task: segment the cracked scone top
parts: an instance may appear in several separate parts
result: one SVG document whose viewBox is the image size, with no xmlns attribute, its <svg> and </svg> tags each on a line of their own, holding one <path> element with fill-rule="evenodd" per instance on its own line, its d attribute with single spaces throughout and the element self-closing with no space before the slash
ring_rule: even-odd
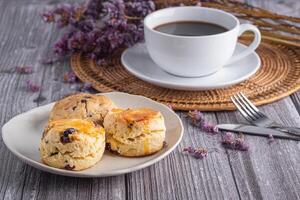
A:
<svg viewBox="0 0 300 200">
<path fill-rule="evenodd" d="M 60 168 L 70 170 L 82 170 L 91 167 L 97 163 L 102 157 L 105 147 L 105 132 L 103 128 L 99 126 L 96 126 L 93 122 L 85 120 L 79 119 L 63 119 L 61 120 L 53 121 L 49 123 L 45 129 L 41 142 L 40 146 L 40 150 L 41 158 L 44 163 L 48 165 L 56 168 Z"/>
<path fill-rule="evenodd" d="M 104 120 L 104 125 L 106 133 L 106 141 L 109 145 L 112 151 L 114 151 L 124 156 L 143 156 L 152 154 L 162 149 L 165 136 L 166 126 L 165 128 L 164 119 L 161 113 L 152 109 L 148 108 L 139 108 L 137 109 L 129 109 L 125 110 L 119 109 L 113 109 L 112 112 L 107 115 Z"/>
<path fill-rule="evenodd" d="M 64 98 L 56 102 L 50 114 L 49 120 L 68 119 L 89 119 L 101 125 L 102 126 L 105 115 L 114 108 L 117 108 L 112 101 L 108 97 L 101 95 L 97 95 L 85 93 L 79 93 Z"/>
</svg>

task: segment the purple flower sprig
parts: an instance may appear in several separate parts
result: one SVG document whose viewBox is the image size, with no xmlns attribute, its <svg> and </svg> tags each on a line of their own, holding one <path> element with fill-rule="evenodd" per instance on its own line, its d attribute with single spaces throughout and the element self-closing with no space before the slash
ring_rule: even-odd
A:
<svg viewBox="0 0 300 200">
<path fill-rule="evenodd" d="M 33 92 L 38 92 L 40 90 L 40 86 L 37 85 L 30 80 L 26 80 L 26 87 L 28 91 Z"/>
<path fill-rule="evenodd" d="M 87 82 L 85 84 L 84 82 L 80 88 L 80 91 L 87 91 L 92 89 L 92 84 Z"/>
<path fill-rule="evenodd" d="M 85 16 L 83 15 L 87 8 L 87 5 L 85 4 L 80 4 L 76 3 L 72 4 L 62 3 L 63 4 L 59 4 L 56 8 L 52 10 L 48 10 L 42 13 L 41 16 L 44 21 L 48 23 L 56 22 L 57 23 L 59 27 L 64 27 L 70 24 L 73 24 L 77 22 L 82 18 Z"/>
<path fill-rule="evenodd" d="M 29 74 L 33 73 L 33 67 L 32 66 L 28 66 L 24 65 L 25 66 L 16 66 L 15 68 L 16 72 L 20 73 L 21 74 Z"/>
<path fill-rule="evenodd" d="M 222 138 L 221 142 L 223 146 L 224 147 L 230 149 L 243 151 L 247 151 L 249 148 L 248 144 L 245 141 L 243 135 L 240 134 L 240 136 L 236 137 L 235 138 L 234 133 L 228 132 L 222 133 L 224 132 L 219 132 L 216 126 L 209 123 L 205 121 L 203 113 L 197 110 L 193 111 L 190 111 L 188 114 L 189 119 L 191 120 L 192 124 L 200 128 L 201 130 L 214 135 L 215 134 L 220 133 L 222 134 Z"/>
<path fill-rule="evenodd" d="M 204 119 L 204 117 L 203 113 L 197 110 L 193 110 L 195 111 L 189 111 L 187 115 L 191 121 L 193 125 L 197 126 L 198 127 L 203 131 L 204 131 L 213 135 L 218 133 L 218 130 L 216 126 L 209 123 Z"/>
<path fill-rule="evenodd" d="M 202 159 L 206 157 L 208 153 L 208 150 L 205 148 L 200 147 L 196 148 L 191 147 L 187 147 L 183 149 L 183 152 L 187 152 L 190 155 L 197 159 Z"/>
<path fill-rule="evenodd" d="M 71 87 L 71 89 L 76 91 L 77 92 L 89 92 L 93 88 L 91 83 L 86 83 L 88 82 L 84 83 L 83 83 L 71 85 L 70 89 Z"/>
<path fill-rule="evenodd" d="M 44 21 L 48 23 L 56 21 L 55 20 L 55 16 L 54 12 L 48 11 L 46 11 L 42 13 L 41 16 Z"/>
<path fill-rule="evenodd" d="M 82 4 L 59 4 L 56 8 L 47 11 L 42 14 L 42 17 L 45 22 L 58 24 L 59 27 L 67 27 L 66 31 L 60 39 L 54 45 L 53 51 L 58 58 L 65 57 L 73 53 L 78 52 L 84 53 L 91 58 L 96 60 L 98 64 L 105 63 L 105 59 L 109 57 L 119 49 L 131 46 L 136 43 L 143 41 L 143 20 L 145 16 L 155 10 L 155 3 L 151 0 L 108 0 L 104 1 L 100 0 L 90 0 Z"/>
<path fill-rule="evenodd" d="M 245 142 L 244 137 L 241 133 L 238 137 L 235 137 L 233 133 L 229 132 L 224 132 L 222 136 L 222 142 L 221 142 L 224 147 L 230 149 L 242 151 L 247 151 L 249 148 L 248 144 Z"/>
<path fill-rule="evenodd" d="M 64 81 L 64 82 L 69 83 L 75 83 L 77 79 L 77 78 L 74 72 L 70 71 L 71 72 L 66 72 L 63 77 Z"/>
</svg>

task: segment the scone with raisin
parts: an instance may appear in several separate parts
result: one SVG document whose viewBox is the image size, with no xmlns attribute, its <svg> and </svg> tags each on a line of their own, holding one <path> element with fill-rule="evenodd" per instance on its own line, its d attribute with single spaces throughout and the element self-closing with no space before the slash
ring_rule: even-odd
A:
<svg viewBox="0 0 300 200">
<path fill-rule="evenodd" d="M 63 119 L 61 120 L 51 121 L 47 126 L 44 132 L 40 145 L 40 152 L 41 158 L 44 163 L 48 165 L 56 168 L 60 168 L 70 170 L 82 170 L 91 167 L 97 163 L 102 157 L 105 147 L 105 132 L 102 126 L 97 126 L 91 121 L 84 120 L 80 119 Z"/>
<path fill-rule="evenodd" d="M 94 121 L 102 126 L 105 115 L 114 108 L 116 108 L 115 104 L 108 97 L 101 95 L 97 95 L 85 93 L 79 93 L 67 97 L 60 100 L 56 102 L 50 114 L 49 120 L 68 119 L 88 119 Z"/>
<path fill-rule="evenodd" d="M 166 126 L 165 128 L 164 119 L 161 113 L 152 109 L 146 108 L 140 108 L 136 109 L 129 109 L 125 110 L 119 109 L 113 109 L 112 112 L 107 115 L 104 120 L 104 126 L 106 133 L 106 142 L 112 151 L 114 151 L 123 156 L 133 157 L 150 155 L 162 149 L 165 136 Z"/>
</svg>

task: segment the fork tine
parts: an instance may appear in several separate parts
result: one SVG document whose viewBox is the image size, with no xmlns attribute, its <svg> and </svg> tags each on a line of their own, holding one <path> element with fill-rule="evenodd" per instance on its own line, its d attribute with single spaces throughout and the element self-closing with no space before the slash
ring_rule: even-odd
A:
<svg viewBox="0 0 300 200">
<path fill-rule="evenodd" d="M 259 109 L 255 109 L 250 105 L 249 104 L 250 101 L 249 100 L 247 101 L 243 98 L 246 96 L 242 96 L 241 93 L 242 92 L 240 92 L 236 94 L 242 102 L 243 104 L 247 109 L 247 111 L 248 109 L 250 113 L 251 112 L 253 116 L 257 119 L 261 117 L 259 114 L 257 110 Z"/>
<path fill-rule="evenodd" d="M 238 93 L 242 96 L 242 97 L 254 111 L 256 111 L 259 115 L 264 116 L 265 116 L 265 115 L 261 113 L 257 107 L 241 92 Z"/>
<path fill-rule="evenodd" d="M 242 108 L 238 102 L 236 101 L 235 96 L 230 97 L 231 100 L 234 104 L 238 110 L 247 121 L 252 122 L 253 120 Z"/>
<path fill-rule="evenodd" d="M 240 99 L 237 95 L 233 95 L 233 97 L 234 97 L 236 101 L 244 111 L 253 121 L 257 119 L 256 118 L 247 108 Z"/>
</svg>

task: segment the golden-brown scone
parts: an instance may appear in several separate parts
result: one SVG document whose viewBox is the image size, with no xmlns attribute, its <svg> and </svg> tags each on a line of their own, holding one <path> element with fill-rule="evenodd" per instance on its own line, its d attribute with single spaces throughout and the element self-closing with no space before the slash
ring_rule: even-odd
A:
<svg viewBox="0 0 300 200">
<path fill-rule="evenodd" d="M 104 120 L 104 126 L 106 133 L 106 141 L 109 145 L 112 150 L 124 156 L 134 157 L 139 156 L 144 156 L 152 154 L 162 149 L 166 130 L 163 117 L 160 112 L 147 108 L 139 108 L 137 109 L 129 109 L 125 110 L 119 109 L 113 109 L 112 112 L 107 115 Z"/>
<path fill-rule="evenodd" d="M 101 95 L 97 95 L 85 93 L 77 93 L 79 94 L 72 95 L 62 99 L 56 102 L 50 114 L 49 120 L 68 119 L 88 119 L 94 121 L 102 126 L 105 115 L 114 108 L 116 107 L 112 100 L 105 96 Z"/>
<path fill-rule="evenodd" d="M 102 157 L 105 147 L 105 131 L 101 126 L 97 126 L 91 121 L 84 120 L 80 119 L 64 119 L 55 121 L 50 121 L 44 132 L 40 145 L 40 152 L 41 158 L 44 163 L 48 165 L 56 168 L 60 168 L 70 170 L 82 170 L 94 166 Z"/>
</svg>

